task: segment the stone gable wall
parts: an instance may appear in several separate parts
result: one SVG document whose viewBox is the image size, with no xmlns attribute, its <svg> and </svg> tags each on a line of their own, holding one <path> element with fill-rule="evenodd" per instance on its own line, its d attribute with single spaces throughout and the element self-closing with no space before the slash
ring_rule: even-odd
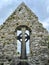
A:
<svg viewBox="0 0 49 65">
<path fill-rule="evenodd" d="M 32 12 L 28 9 L 27 8 L 27 7 L 23 5 L 23 7 L 21 4 L 21 6 L 16 9 L 18 10 L 14 10 L 16 11 L 6 20 L 2 26 L 0 26 L 0 61 L 2 58 L 2 62 L 4 58 L 5 60 L 4 65 L 10 65 L 10 63 L 14 61 L 12 61 L 14 57 L 15 59 L 15 56 L 17 60 L 17 45 L 16 32 L 15 32 L 18 26 L 24 25 L 30 28 L 32 32 L 31 36 L 30 51 L 30 56 L 29 55 L 28 60 L 29 58 L 30 57 L 30 60 L 32 61 L 28 62 L 30 65 L 34 64 L 32 65 L 36 64 L 34 65 L 40 64 L 38 65 L 43 65 L 47 64 L 48 54 L 48 33 L 46 29 L 44 28 L 43 27 L 41 23 L 39 23 L 37 16 L 34 15 L 34 13 L 30 13 Z M 8 59 L 11 59 L 11 60 L 10 62 Z"/>
</svg>

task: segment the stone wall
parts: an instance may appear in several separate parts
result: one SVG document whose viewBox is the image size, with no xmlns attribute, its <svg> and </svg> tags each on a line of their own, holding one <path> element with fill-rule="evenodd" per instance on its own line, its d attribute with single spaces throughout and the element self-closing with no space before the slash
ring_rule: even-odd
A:
<svg viewBox="0 0 49 65">
<path fill-rule="evenodd" d="M 9 17 L 8 18 L 3 24 L 3 25 L 0 26 L 0 62 L 1 64 L 0 65 L 2 65 L 1 61 L 2 62 L 4 62 L 4 65 L 10 65 L 11 62 L 11 65 L 14 59 L 15 61 L 13 62 L 17 61 L 18 57 L 17 54 L 18 56 L 17 49 L 17 45 L 16 32 L 14 31 L 16 31 L 18 26 L 24 25 L 30 28 L 31 29 L 31 33 L 30 38 L 31 36 L 30 47 L 30 55 L 28 56 L 28 60 L 32 60 L 28 62 L 30 65 L 45 65 L 49 62 L 47 62 L 49 56 L 48 55 L 48 33 L 46 29 L 42 27 L 44 26 L 40 23 L 39 22 L 37 16 L 23 3 L 13 12 L 15 13 L 11 13 L 13 14 Z"/>
</svg>

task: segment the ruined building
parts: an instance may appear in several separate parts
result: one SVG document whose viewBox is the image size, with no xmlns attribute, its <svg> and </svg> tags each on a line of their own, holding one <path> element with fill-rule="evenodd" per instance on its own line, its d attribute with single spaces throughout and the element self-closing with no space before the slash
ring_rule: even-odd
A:
<svg viewBox="0 0 49 65">
<path fill-rule="evenodd" d="M 49 53 L 48 50 L 49 52 L 48 47 L 48 36 L 49 36 L 48 32 L 38 20 L 38 18 L 27 6 L 23 3 L 21 3 L 17 8 L 7 19 L 3 24 L 3 25 L 0 26 L 0 65 L 49 65 Z M 18 52 L 17 48 L 19 47 L 17 46 L 20 42 L 21 43 L 20 47 L 21 45 L 20 52 Z M 25 50 L 29 47 L 29 53 L 27 53 L 27 50 Z M 28 43 L 28 47 L 27 46 Z"/>
</svg>

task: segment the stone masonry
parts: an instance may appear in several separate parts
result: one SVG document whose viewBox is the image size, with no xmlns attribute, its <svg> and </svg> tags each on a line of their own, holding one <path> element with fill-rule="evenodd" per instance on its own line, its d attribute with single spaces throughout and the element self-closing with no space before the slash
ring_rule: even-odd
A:
<svg viewBox="0 0 49 65">
<path fill-rule="evenodd" d="M 38 20 L 38 18 L 27 6 L 23 3 L 21 3 L 17 8 L 7 19 L 3 24 L 3 25 L 0 26 L 0 65 L 15 65 L 13 64 L 17 65 L 19 62 L 19 58 L 17 50 L 17 37 L 16 33 L 17 35 L 17 30 L 21 27 L 25 27 L 26 29 L 30 31 L 30 46 L 29 44 L 30 48 L 30 52 L 28 56 L 27 62 L 31 65 L 49 65 L 49 61 L 48 63 L 49 57 L 49 56 L 48 41 L 49 43 L 48 38 L 49 35 L 48 32 Z"/>
</svg>

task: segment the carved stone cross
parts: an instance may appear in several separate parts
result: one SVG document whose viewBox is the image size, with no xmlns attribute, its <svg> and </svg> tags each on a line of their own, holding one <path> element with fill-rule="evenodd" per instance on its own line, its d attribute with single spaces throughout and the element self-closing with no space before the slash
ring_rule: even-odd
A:
<svg viewBox="0 0 49 65">
<path fill-rule="evenodd" d="M 21 59 L 26 59 L 27 58 L 26 55 L 26 43 L 30 38 L 30 37 L 26 32 L 25 34 L 26 28 L 21 28 L 22 33 L 19 34 L 19 36 L 17 36 L 17 38 L 21 43 Z"/>
</svg>

